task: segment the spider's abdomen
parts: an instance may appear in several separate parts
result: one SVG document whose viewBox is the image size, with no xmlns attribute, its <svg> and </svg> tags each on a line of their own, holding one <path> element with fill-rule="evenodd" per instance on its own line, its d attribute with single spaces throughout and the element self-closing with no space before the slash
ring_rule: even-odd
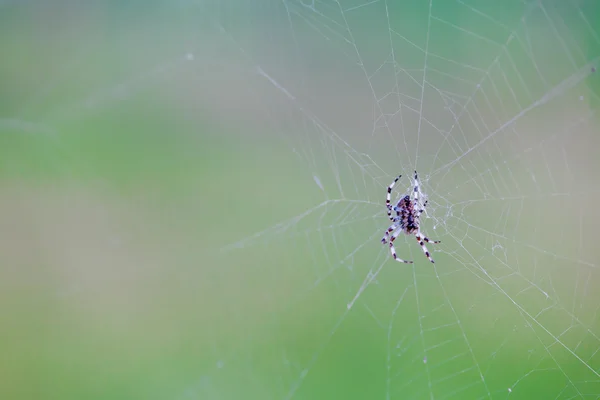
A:
<svg viewBox="0 0 600 400">
<path fill-rule="evenodd" d="M 407 234 L 412 234 L 418 232 L 419 221 L 418 217 L 415 212 L 414 205 L 409 196 L 406 196 L 398 202 L 396 207 L 397 211 L 397 220 L 401 223 L 399 224 L 403 227 L 403 231 Z"/>
<path fill-rule="evenodd" d="M 404 231 L 408 234 L 412 234 L 418 231 L 418 219 L 411 213 L 410 213 L 406 216 L 405 223 L 405 227 Z"/>
<path fill-rule="evenodd" d="M 407 217 L 406 230 L 407 233 L 411 234 L 417 231 L 418 229 L 418 220 L 411 214 L 410 213 Z"/>
</svg>

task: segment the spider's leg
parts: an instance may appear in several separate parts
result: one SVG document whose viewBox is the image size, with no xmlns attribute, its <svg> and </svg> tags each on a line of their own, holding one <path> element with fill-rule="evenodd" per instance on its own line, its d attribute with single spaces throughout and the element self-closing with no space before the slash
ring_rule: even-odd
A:
<svg viewBox="0 0 600 400">
<path fill-rule="evenodd" d="M 402 229 L 398 229 L 397 231 L 393 233 L 389 241 L 389 245 L 392 256 L 396 261 L 404 263 L 411 264 L 413 263 L 413 261 L 405 260 L 398 258 L 396 254 L 395 247 L 393 246 L 393 242 L 397 237 L 403 231 Z"/>
<path fill-rule="evenodd" d="M 402 214 L 404 211 L 404 209 L 399 206 L 400 202 L 399 201 L 398 205 L 394 206 L 392 209 L 396 214 L 393 218 L 394 221 L 396 221 L 397 225 L 401 227 L 403 227 L 402 219 L 403 215 Z"/>
<path fill-rule="evenodd" d="M 422 240 L 428 243 L 437 244 L 441 243 L 441 241 L 439 240 L 432 240 L 428 238 L 425 236 L 421 236 Z"/>
<path fill-rule="evenodd" d="M 425 208 L 427 203 L 426 197 L 425 199 L 421 199 L 422 192 L 421 191 L 420 186 L 420 182 L 418 176 L 417 171 L 415 171 L 414 180 L 414 186 L 413 190 L 414 194 L 414 198 L 415 208 L 417 208 L 417 210 L 419 217 L 421 213 L 425 212 Z M 422 200 L 426 200 L 425 201 L 422 205 L 421 202 Z"/>
<path fill-rule="evenodd" d="M 395 185 L 402 175 L 400 175 L 388 186 L 387 190 L 386 201 L 386 206 L 387 210 L 388 218 L 393 221 L 394 220 L 392 216 L 391 196 L 392 190 Z"/>
<path fill-rule="evenodd" d="M 390 232 L 392 232 L 398 227 L 397 223 L 393 223 L 385 232 L 385 233 L 381 241 L 383 244 L 387 243 L 387 242 L 389 238 Z"/>
<path fill-rule="evenodd" d="M 413 188 L 414 193 L 414 197 L 417 204 L 419 204 L 420 200 L 420 193 L 419 182 L 418 178 L 417 171 L 415 171 L 414 180 L 414 190 Z"/>
<path fill-rule="evenodd" d="M 423 208 L 419 210 L 418 209 L 418 213 L 417 216 L 420 217 L 422 213 L 426 211 L 425 209 L 428 203 L 428 200 L 426 200 L 423 205 Z"/>
<path fill-rule="evenodd" d="M 423 251 L 432 264 L 434 261 L 431 256 L 424 242 L 433 243 L 440 243 L 437 241 L 431 241 L 427 238 L 426 237 L 421 235 L 421 233 L 416 233 L 416 238 L 423 250 Z"/>
</svg>

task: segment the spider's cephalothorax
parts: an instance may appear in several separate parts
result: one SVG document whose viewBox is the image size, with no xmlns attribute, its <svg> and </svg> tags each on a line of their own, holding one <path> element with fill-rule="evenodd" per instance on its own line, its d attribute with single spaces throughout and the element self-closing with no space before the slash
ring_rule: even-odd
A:
<svg viewBox="0 0 600 400">
<path fill-rule="evenodd" d="M 428 259 L 433 263 L 435 262 L 430 255 L 425 243 L 440 243 L 440 241 L 431 240 L 421 233 L 420 228 L 420 216 L 425 210 L 428 201 L 421 203 L 421 193 L 417 173 L 415 170 L 413 193 L 414 198 L 412 200 L 410 195 L 406 195 L 399 200 L 394 207 L 391 203 L 391 192 L 396 183 L 401 178 L 401 174 L 387 188 L 386 206 L 388 216 L 392 223 L 381 240 L 384 244 L 389 242 L 390 251 L 394 259 L 400 262 L 407 263 L 411 263 L 414 261 L 407 261 L 397 257 L 393 243 L 400 233 L 404 233 L 408 235 L 414 235 L 419 243 Z"/>
</svg>

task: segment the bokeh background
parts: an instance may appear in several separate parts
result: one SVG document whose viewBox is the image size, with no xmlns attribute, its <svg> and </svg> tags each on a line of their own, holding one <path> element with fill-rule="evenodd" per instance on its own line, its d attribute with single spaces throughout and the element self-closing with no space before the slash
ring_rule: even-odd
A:
<svg viewBox="0 0 600 400">
<path fill-rule="evenodd" d="M 599 118 L 600 5 L 596 0 L 488 1 L 353 1 L 349 0 L 219 1 L 145 1 L 141 2 L 3 1 L 0 10 L 0 399 L 600 399 L 600 287 L 598 239 L 600 187 Z M 398 256 L 416 261 L 410 265 L 395 263 L 380 239 L 389 224 L 384 207 L 386 186 L 400 173 L 397 196 L 410 190 L 414 170 L 418 169 L 429 204 L 422 231 L 443 243 L 429 246 L 436 263 L 429 263 L 412 236 L 396 239 Z"/>
</svg>

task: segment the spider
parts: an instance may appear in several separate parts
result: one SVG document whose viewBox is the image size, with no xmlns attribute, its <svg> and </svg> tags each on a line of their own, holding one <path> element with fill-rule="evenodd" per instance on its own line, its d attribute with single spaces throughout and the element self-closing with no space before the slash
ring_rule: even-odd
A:
<svg viewBox="0 0 600 400">
<path fill-rule="evenodd" d="M 424 212 L 428 202 L 421 203 L 421 194 L 417 172 L 415 170 L 414 179 L 414 188 L 413 186 L 414 200 L 408 194 L 401 198 L 394 207 L 390 202 L 391 192 L 395 185 L 402 175 L 400 175 L 387 187 L 386 205 L 388 217 L 392 222 L 381 241 L 384 244 L 389 243 L 390 250 L 393 258 L 397 261 L 405 263 L 413 263 L 413 261 L 408 261 L 397 257 L 393 242 L 402 233 L 409 235 L 414 235 L 422 248 L 425 255 L 433 264 L 434 262 L 424 242 L 435 244 L 442 242 L 428 239 L 420 230 L 420 216 Z M 396 215 L 393 216 L 394 211 Z"/>
</svg>

